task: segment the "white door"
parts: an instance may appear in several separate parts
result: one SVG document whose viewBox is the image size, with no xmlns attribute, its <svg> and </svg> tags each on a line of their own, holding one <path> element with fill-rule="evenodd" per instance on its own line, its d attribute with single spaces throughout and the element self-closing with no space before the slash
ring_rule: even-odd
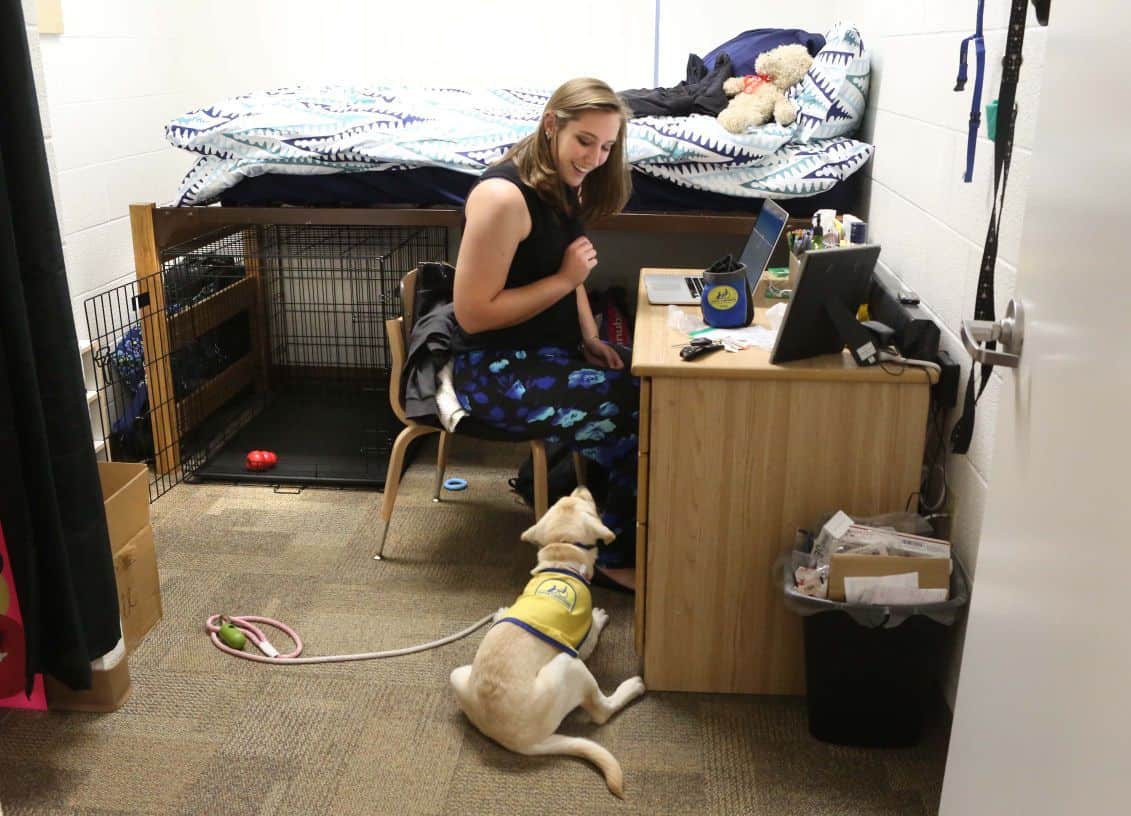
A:
<svg viewBox="0 0 1131 816">
<path fill-rule="evenodd" d="M 1131 469 L 1131 128 L 1127 64 L 1131 33 L 1126 5 L 1108 0 L 1052 2 L 1038 120 L 1016 293 L 1026 312 L 1020 369 L 1007 371 L 997 422 L 995 448 L 940 810 L 941 816 L 1102 816 L 1131 813 Z"/>
</svg>

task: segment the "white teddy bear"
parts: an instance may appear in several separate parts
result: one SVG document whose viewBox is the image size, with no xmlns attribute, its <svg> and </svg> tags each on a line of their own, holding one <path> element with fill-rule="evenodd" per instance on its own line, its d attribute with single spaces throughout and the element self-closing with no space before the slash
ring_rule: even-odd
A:
<svg viewBox="0 0 1131 816">
<path fill-rule="evenodd" d="M 796 120 L 797 110 L 793 102 L 786 97 L 785 91 L 803 79 L 813 60 L 805 46 L 797 44 L 780 45 L 759 55 L 755 62 L 755 74 L 727 79 L 723 86 L 725 93 L 733 98 L 717 118 L 727 131 L 737 134 L 745 132 L 749 127 L 764 124 L 772 118 L 780 125 L 788 125 Z"/>
</svg>

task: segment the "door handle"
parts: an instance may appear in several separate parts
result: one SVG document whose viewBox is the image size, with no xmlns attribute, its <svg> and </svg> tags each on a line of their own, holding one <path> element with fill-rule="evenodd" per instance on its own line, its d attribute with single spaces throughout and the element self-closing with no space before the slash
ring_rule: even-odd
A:
<svg viewBox="0 0 1131 816">
<path fill-rule="evenodd" d="M 999 321 L 965 320 L 961 322 L 960 333 L 963 344 L 972 358 L 980 364 L 1013 368 L 1018 367 L 1023 343 L 1023 311 L 1020 301 L 1011 298 L 1006 308 L 1005 316 Z M 984 344 L 990 342 L 1000 342 L 1001 350 L 986 348 Z"/>
</svg>

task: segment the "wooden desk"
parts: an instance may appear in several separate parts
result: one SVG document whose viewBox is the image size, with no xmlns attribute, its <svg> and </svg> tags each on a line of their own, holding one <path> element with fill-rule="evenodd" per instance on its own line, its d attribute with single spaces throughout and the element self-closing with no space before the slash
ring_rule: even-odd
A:
<svg viewBox="0 0 1131 816">
<path fill-rule="evenodd" d="M 764 350 L 720 351 L 686 364 L 677 354 L 686 337 L 667 328 L 667 307 L 650 305 L 640 276 L 632 372 L 641 378 L 640 444 L 637 541 L 636 650 L 643 656 L 645 681 L 652 690 L 778 694 L 804 693 L 801 619 L 784 608 L 779 574 L 772 569 L 778 556 L 792 548 L 796 528 L 813 526 L 823 515 L 840 509 L 857 516 L 903 509 L 919 485 L 929 399 L 928 376 L 918 368 L 896 375 L 877 367 L 858 368 L 846 352 L 775 367 Z M 764 323 L 766 302 L 758 298 L 755 322 Z M 696 270 L 642 270 L 683 275 Z"/>
</svg>

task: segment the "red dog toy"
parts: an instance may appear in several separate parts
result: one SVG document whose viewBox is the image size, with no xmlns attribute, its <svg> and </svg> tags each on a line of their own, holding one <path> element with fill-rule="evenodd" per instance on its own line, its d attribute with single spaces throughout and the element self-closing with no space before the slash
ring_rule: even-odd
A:
<svg viewBox="0 0 1131 816">
<path fill-rule="evenodd" d="M 246 457 L 246 469 L 253 471 L 264 471 L 273 468 L 277 463 L 277 457 L 274 452 L 262 450 L 253 450 L 248 453 Z"/>
</svg>

